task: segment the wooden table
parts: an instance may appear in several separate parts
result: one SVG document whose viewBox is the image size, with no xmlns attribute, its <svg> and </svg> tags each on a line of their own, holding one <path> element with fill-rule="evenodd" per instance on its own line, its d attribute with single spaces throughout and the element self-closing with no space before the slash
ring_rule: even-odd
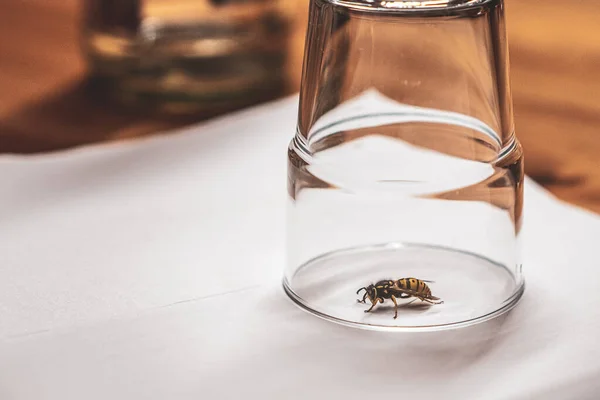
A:
<svg viewBox="0 0 600 400">
<path fill-rule="evenodd" d="M 600 0 L 506 0 L 511 53 L 512 77 L 517 133 L 526 150 L 526 173 L 561 198 L 600 213 Z M 80 0 L 3 0 L 0 6 L 0 153 L 32 153 L 56 150 L 91 143 L 147 135 L 192 122 L 189 118 L 168 118 L 125 113 L 111 106 L 95 102 L 86 95 L 85 67 L 78 48 Z M 303 0 L 293 0 L 298 13 L 289 63 L 289 74 L 293 89 L 298 88 L 304 36 L 306 4 Z"/>
</svg>

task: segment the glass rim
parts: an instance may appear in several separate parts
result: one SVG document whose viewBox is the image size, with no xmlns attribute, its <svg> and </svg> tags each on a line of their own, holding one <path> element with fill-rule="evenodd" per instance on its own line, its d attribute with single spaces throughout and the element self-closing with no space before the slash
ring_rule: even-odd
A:
<svg viewBox="0 0 600 400">
<path fill-rule="evenodd" d="M 478 12 L 486 5 L 498 2 L 500 0 L 424 0 L 420 1 L 406 0 L 323 0 L 324 2 L 358 11 L 401 14 L 428 13 L 436 13 L 448 11 L 456 12 L 464 9 Z"/>
</svg>

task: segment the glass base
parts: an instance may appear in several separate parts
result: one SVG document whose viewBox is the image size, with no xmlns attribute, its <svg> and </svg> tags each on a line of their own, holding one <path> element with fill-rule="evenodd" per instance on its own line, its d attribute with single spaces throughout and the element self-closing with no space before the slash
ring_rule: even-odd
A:
<svg viewBox="0 0 600 400">
<path fill-rule="evenodd" d="M 278 98 L 287 92 L 285 77 L 273 74 L 269 77 L 245 77 L 257 79 L 242 82 L 238 79 L 239 86 L 231 88 L 230 82 L 208 82 L 204 80 L 182 75 L 178 72 L 165 70 L 163 77 L 150 77 L 140 74 L 124 72 L 123 76 L 117 77 L 98 74 L 92 75 L 94 88 L 99 89 L 96 93 L 104 95 L 110 101 L 132 110 L 145 111 L 151 110 L 158 113 L 173 114 L 177 115 L 202 114 L 210 116 L 228 112 Z M 170 77 L 179 74 L 176 79 L 169 83 Z"/>
<path fill-rule="evenodd" d="M 418 244 L 392 243 L 387 244 L 341 250 L 322 255 L 302 265 L 293 275 L 284 279 L 283 286 L 290 298 L 302 308 L 319 317 L 348 326 L 376 330 L 399 331 L 433 331 L 468 326 L 492 319 L 512 309 L 518 302 L 524 291 L 524 282 L 513 274 L 507 267 L 475 254 L 448 248 Z M 371 312 L 365 313 L 371 305 L 367 298 L 366 304 L 358 302 L 364 294 L 356 295 L 358 289 L 384 279 L 396 280 L 410 277 L 432 282 L 427 283 L 433 295 L 443 300 L 443 304 L 434 305 L 412 298 L 398 300 L 398 317 L 394 320 L 394 304 L 389 298 L 382 304 L 377 304 Z"/>
</svg>

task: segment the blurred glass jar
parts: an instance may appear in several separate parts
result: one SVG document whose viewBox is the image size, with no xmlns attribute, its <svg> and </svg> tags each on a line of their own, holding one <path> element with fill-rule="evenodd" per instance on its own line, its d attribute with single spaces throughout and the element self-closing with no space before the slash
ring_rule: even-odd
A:
<svg viewBox="0 0 600 400">
<path fill-rule="evenodd" d="M 290 17 L 286 13 L 282 0 L 84 0 L 83 50 L 92 74 L 117 101 L 136 107 L 149 108 L 178 113 L 195 112 L 216 112 L 248 105 L 280 95 L 285 86 L 285 65 Z"/>
</svg>

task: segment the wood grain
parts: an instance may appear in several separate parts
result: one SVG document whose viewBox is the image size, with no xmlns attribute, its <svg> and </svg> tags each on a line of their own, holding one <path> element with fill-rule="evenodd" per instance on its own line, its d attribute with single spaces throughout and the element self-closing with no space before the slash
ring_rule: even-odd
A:
<svg viewBox="0 0 600 400">
<path fill-rule="evenodd" d="M 590 0 L 506 0 L 511 57 L 511 73 L 517 134 L 526 149 L 526 173 L 561 198 L 600 213 L 600 56 L 600 1 Z M 33 153 L 63 149 L 86 144 L 153 134 L 202 119 L 208 116 L 170 118 L 127 112 L 92 96 L 94 88 L 86 78 L 85 66 L 79 51 L 79 25 L 81 0 L 4 0 L 0 5 L 0 153 Z M 296 91 L 299 85 L 306 19 L 307 1 L 295 0 L 287 2 L 296 14 L 288 64 L 290 91 Z"/>
</svg>

